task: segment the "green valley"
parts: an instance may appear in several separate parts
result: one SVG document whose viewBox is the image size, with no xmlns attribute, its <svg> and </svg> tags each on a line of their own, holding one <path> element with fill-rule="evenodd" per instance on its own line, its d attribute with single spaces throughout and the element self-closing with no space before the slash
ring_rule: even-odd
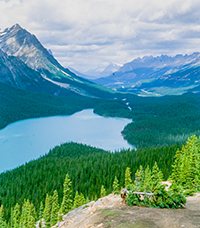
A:
<svg viewBox="0 0 200 228">
<path fill-rule="evenodd" d="M 130 118 L 134 121 L 127 125 L 122 132 L 125 139 L 131 144 L 139 148 L 143 147 L 160 146 L 172 145 L 178 143 L 183 143 L 192 135 L 199 135 L 200 123 L 200 94 L 187 93 L 180 96 L 148 97 L 140 97 L 130 94 L 116 94 L 116 99 L 100 99 L 84 97 L 75 97 L 71 96 L 67 97 L 61 97 L 48 95 L 40 93 L 29 92 L 22 90 L 0 83 L 0 128 L 3 128 L 10 123 L 20 120 L 28 118 L 61 115 L 69 115 L 87 108 L 93 108 L 95 113 L 104 116 Z"/>
</svg>

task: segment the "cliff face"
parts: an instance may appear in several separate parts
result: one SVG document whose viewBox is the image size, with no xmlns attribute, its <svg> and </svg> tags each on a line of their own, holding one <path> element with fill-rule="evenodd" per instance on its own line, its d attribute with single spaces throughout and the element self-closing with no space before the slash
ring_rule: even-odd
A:
<svg viewBox="0 0 200 228">
<path fill-rule="evenodd" d="M 0 82 L 16 87 L 22 89 L 37 92 L 48 92 L 51 85 L 51 83 L 47 81 L 36 71 L 35 71 L 29 67 L 22 61 L 18 58 L 13 56 L 10 56 L 5 53 L 0 49 Z M 59 90 L 59 88 L 57 85 L 57 90 Z"/>
</svg>

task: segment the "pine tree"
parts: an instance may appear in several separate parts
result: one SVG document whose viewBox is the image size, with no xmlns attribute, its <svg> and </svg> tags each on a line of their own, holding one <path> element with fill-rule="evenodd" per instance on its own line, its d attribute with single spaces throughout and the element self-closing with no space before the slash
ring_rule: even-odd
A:
<svg viewBox="0 0 200 228">
<path fill-rule="evenodd" d="M 140 191 L 144 191 L 144 173 L 143 168 L 140 164 L 140 169 L 136 171 L 135 176 L 135 185 L 137 190 Z"/>
<path fill-rule="evenodd" d="M 72 190 L 71 188 L 72 184 L 69 178 L 69 176 L 67 173 L 65 179 L 63 186 L 63 198 L 61 206 L 61 214 L 67 214 L 70 209 L 71 209 L 72 205 L 72 198 L 71 200 L 72 194 Z"/>
<path fill-rule="evenodd" d="M 180 177 L 181 169 L 180 171 L 181 163 L 181 153 L 178 149 L 174 157 L 174 164 L 172 166 L 172 173 L 170 177 L 171 180 L 172 178 L 173 182 L 174 182 L 179 185 L 181 180 L 180 181 Z"/>
<path fill-rule="evenodd" d="M 43 217 L 44 207 L 42 200 L 40 203 L 39 213 L 39 217 L 40 223 L 39 221 L 39 226 L 42 227 L 42 221 Z"/>
<path fill-rule="evenodd" d="M 132 184 L 131 174 L 130 169 L 131 168 L 127 167 L 125 173 L 125 187 L 127 187 L 127 186 Z"/>
<path fill-rule="evenodd" d="M 4 212 L 3 205 L 1 205 L 0 210 L 0 227 L 3 228 L 7 228 L 7 225 L 4 218 Z"/>
<path fill-rule="evenodd" d="M 86 201 L 84 196 L 81 192 L 80 196 L 80 200 L 81 204 L 82 205 L 86 204 Z"/>
<path fill-rule="evenodd" d="M 24 200 L 23 206 L 22 207 L 22 211 L 20 221 L 20 226 L 18 227 L 27 228 L 25 227 L 31 228 L 35 228 L 35 216 L 36 218 L 35 208 L 33 204 L 30 204 L 29 200 Z"/>
<path fill-rule="evenodd" d="M 199 183 L 198 177 L 200 176 L 200 169 L 199 171 L 200 165 L 199 167 L 200 163 L 199 160 L 200 160 L 198 151 L 198 147 L 197 138 L 196 136 L 192 136 L 191 139 L 190 158 L 189 156 L 190 169 L 188 174 L 188 178 L 190 181 L 187 185 L 186 184 L 187 188 L 196 190 L 197 191 Z"/>
<path fill-rule="evenodd" d="M 43 216 L 45 224 L 45 227 L 48 228 L 50 227 L 51 216 L 52 204 L 52 197 L 47 194 L 46 197 L 45 202 L 45 206 Z"/>
<path fill-rule="evenodd" d="M 35 216 L 36 218 L 35 208 L 33 204 L 30 204 L 29 200 L 24 200 L 23 206 L 22 207 L 22 211 L 20 221 L 20 227 L 24 228 L 28 227 L 29 228 L 35 228 Z"/>
<path fill-rule="evenodd" d="M 154 189 L 161 185 L 161 182 L 163 178 L 163 175 L 159 168 L 158 169 L 157 163 L 156 161 L 152 169 L 151 175 L 152 187 L 152 191 L 156 190 Z"/>
<path fill-rule="evenodd" d="M 14 228 L 18 228 L 20 223 L 20 207 L 18 203 L 17 203 L 14 208 L 13 210 L 12 208 L 11 217 L 11 227 Z"/>
<path fill-rule="evenodd" d="M 11 208 L 10 220 L 9 227 L 9 228 L 13 228 L 14 227 L 13 220 L 13 210 L 15 209 Z"/>
<path fill-rule="evenodd" d="M 83 194 L 81 192 L 80 196 L 77 190 L 75 196 L 74 200 L 73 209 L 77 208 L 85 204 L 86 202 L 86 201 Z"/>
<path fill-rule="evenodd" d="M 180 172 L 179 176 L 181 185 L 185 187 L 185 185 L 187 185 L 189 186 L 191 181 L 190 174 L 191 165 L 190 161 L 191 155 L 190 153 L 191 149 L 191 141 L 189 138 L 188 141 L 187 140 L 185 147 L 184 145 L 181 152 L 181 156 L 180 161 L 181 162 L 180 167 Z"/>
<path fill-rule="evenodd" d="M 25 201 L 27 200 L 25 199 L 23 204 L 22 209 L 20 221 L 20 227 L 24 227 L 22 228 L 28 227 L 29 213 L 29 208 L 28 208 L 30 204 L 29 200 Z"/>
<path fill-rule="evenodd" d="M 105 196 L 106 196 L 106 191 L 103 185 L 101 187 L 100 196 L 101 198 Z"/>
<path fill-rule="evenodd" d="M 200 189 L 200 179 L 199 175 L 196 175 L 194 181 L 194 186 L 195 192 L 198 192 Z"/>
<path fill-rule="evenodd" d="M 191 138 L 188 138 L 187 142 L 186 142 L 185 146 L 183 146 L 181 151 L 177 151 L 175 156 L 174 159 L 174 163 L 172 166 L 172 173 L 170 177 L 173 181 L 173 186 L 178 185 L 182 186 L 186 190 L 185 194 L 191 194 L 194 192 L 199 190 L 200 182 L 200 140 L 198 141 L 196 136 L 191 136 Z"/>
<path fill-rule="evenodd" d="M 119 194 L 120 190 L 119 192 L 119 183 L 117 178 L 116 175 L 113 183 L 113 193 L 115 194 Z"/>
<path fill-rule="evenodd" d="M 28 224 L 28 228 L 35 228 L 36 227 L 35 224 L 36 223 L 35 219 L 36 215 L 35 208 L 33 204 L 30 204 L 29 207 L 29 213 Z"/>
<path fill-rule="evenodd" d="M 44 206 L 42 201 L 40 202 L 39 215 L 39 219 L 41 220 L 43 218 Z"/>
<path fill-rule="evenodd" d="M 59 203 L 58 205 L 58 194 L 56 190 L 54 190 L 54 193 L 52 199 L 52 203 L 51 218 L 51 226 L 55 225 L 58 221 Z"/>
<path fill-rule="evenodd" d="M 91 201 L 88 197 L 88 195 L 85 200 L 85 202 L 86 204 L 90 202 Z"/>
<path fill-rule="evenodd" d="M 80 200 L 80 196 L 77 190 L 75 195 L 73 207 L 74 209 L 79 207 L 80 206 L 81 206 Z"/>
<path fill-rule="evenodd" d="M 151 175 L 151 169 L 150 171 L 149 166 L 147 166 L 146 170 L 145 168 L 144 179 L 144 191 L 147 192 L 152 191 Z"/>
</svg>

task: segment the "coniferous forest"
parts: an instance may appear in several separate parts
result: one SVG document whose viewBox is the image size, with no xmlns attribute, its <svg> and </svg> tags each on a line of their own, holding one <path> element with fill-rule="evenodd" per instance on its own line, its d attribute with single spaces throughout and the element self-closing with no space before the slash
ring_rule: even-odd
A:
<svg viewBox="0 0 200 228">
<path fill-rule="evenodd" d="M 63 184 L 67 172 L 72 183 L 72 199 L 74 198 L 77 191 L 90 201 L 101 196 L 101 186 L 103 185 L 108 193 L 112 193 L 112 186 L 115 176 L 118 180 L 120 186 L 124 186 L 125 181 L 124 178 L 126 168 L 130 167 L 132 174 L 131 178 L 134 179 L 134 174 L 141 164 L 144 168 L 148 165 L 152 168 L 156 160 L 164 175 L 164 179 L 168 178 L 171 172 L 171 167 L 175 153 L 180 147 L 176 145 L 172 146 L 156 148 L 132 150 L 123 150 L 119 152 L 112 153 L 99 149 L 80 144 L 72 143 L 68 143 L 56 147 L 46 155 L 36 160 L 32 161 L 13 170 L 0 174 L 0 197 L 1 203 L 4 207 L 4 215 L 7 220 L 9 220 L 11 213 L 11 209 L 17 204 L 22 205 L 25 199 L 32 203 L 35 206 L 37 217 L 39 212 L 39 208 L 41 203 L 45 204 L 45 199 L 47 192 L 49 196 L 53 195 L 54 190 L 57 190 L 60 206 L 63 195 Z"/>
<path fill-rule="evenodd" d="M 131 111 L 125 110 L 121 107 L 117 112 L 116 109 L 108 108 L 113 106 L 111 106 L 108 101 L 107 101 L 98 105 L 94 108 L 94 112 L 95 112 L 101 115 L 110 116 L 119 116 L 132 118 L 133 122 L 127 125 L 122 132 L 123 135 L 126 140 L 137 148 L 141 148 L 155 146 L 172 145 L 176 143 L 183 143 L 192 135 L 200 135 L 200 121 L 199 123 L 200 115 L 200 94 L 187 93 L 180 96 L 149 97 L 142 97 L 132 96 L 127 95 L 124 103 L 128 103 L 129 107 L 131 107 Z"/>
<path fill-rule="evenodd" d="M 183 195 L 174 195 L 173 189 L 188 196 L 199 190 L 199 172 L 200 168 L 199 141 L 194 135 L 199 135 L 200 123 L 200 95 L 187 93 L 180 96 L 150 97 L 139 97 L 128 94 L 116 94 L 116 99 L 110 100 L 82 97 L 55 97 L 48 95 L 28 92 L 17 89 L 12 89 L 8 86 L 0 84 L 1 89 L 0 98 L 0 125 L 1 129 L 11 122 L 27 118 L 55 115 L 64 115 L 71 114 L 86 108 L 93 108 L 95 113 L 104 116 L 132 118 L 133 122 L 127 125 L 122 132 L 125 139 L 131 144 L 136 146 L 137 150 L 124 150 L 113 153 L 81 144 L 69 143 L 56 147 L 46 155 L 10 171 L 0 174 L 0 227 L 34 227 L 35 222 L 42 218 L 45 222 L 46 227 L 50 227 L 68 211 L 81 205 L 113 191 L 115 182 L 115 192 L 118 192 L 119 188 L 130 184 L 130 189 L 140 191 L 148 186 L 149 191 L 156 191 L 154 202 L 150 201 L 141 202 L 134 193 L 128 201 L 130 205 L 143 205 L 176 208 L 185 203 Z M 152 181 L 156 178 L 149 174 L 155 170 L 155 161 L 162 174 L 160 180 L 172 179 L 174 183 L 170 195 L 157 183 Z M 126 170 L 128 166 L 131 171 L 129 184 L 126 183 Z M 153 184 L 149 187 L 147 183 L 150 179 Z M 166 204 L 165 199 L 170 197 L 170 202 Z M 177 197 L 181 201 L 174 202 Z M 187 137 L 192 137 L 186 143 Z"/>
<path fill-rule="evenodd" d="M 128 195 L 127 202 L 130 206 L 139 205 L 157 207 L 178 208 L 183 206 L 186 202 L 184 195 L 190 195 L 200 190 L 200 139 L 193 135 L 183 146 L 176 145 L 172 146 L 132 150 L 124 150 L 112 153 L 99 149 L 76 143 L 68 143 L 56 147 L 43 157 L 25 164 L 13 170 L 0 174 L 0 198 L 1 202 L 0 217 L 0 221 L 1 227 L 35 227 L 35 222 L 39 220 L 45 227 L 49 227 L 55 224 L 69 211 L 92 200 L 95 200 L 112 192 L 118 194 L 121 187 L 126 187 L 132 192 Z M 172 183 L 169 191 L 165 191 L 165 186 L 161 185 L 161 181 L 171 179 Z M 146 197 L 142 200 L 137 194 L 142 191 L 153 193 L 152 198 Z"/>
<path fill-rule="evenodd" d="M 122 132 L 123 135 L 126 140 L 137 148 L 151 147 L 172 145 L 178 143 L 182 144 L 192 135 L 199 135 L 200 123 L 200 94 L 187 93 L 180 96 L 148 97 L 140 97 L 130 94 L 117 93 L 113 95 L 113 99 L 101 99 L 85 97 L 59 97 L 38 93 L 29 92 L 14 88 L 1 83 L 0 84 L 0 129 L 12 122 L 28 118 L 61 115 L 69 115 L 87 108 L 93 108 L 95 113 L 104 116 L 129 118 L 133 120 L 133 122 L 127 125 Z"/>
</svg>

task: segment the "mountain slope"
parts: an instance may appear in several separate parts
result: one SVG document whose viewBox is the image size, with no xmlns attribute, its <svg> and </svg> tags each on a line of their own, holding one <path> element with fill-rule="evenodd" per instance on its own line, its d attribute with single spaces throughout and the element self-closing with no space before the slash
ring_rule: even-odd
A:
<svg viewBox="0 0 200 228">
<path fill-rule="evenodd" d="M 167 95 L 171 94 L 178 95 L 182 94 L 186 92 L 200 92 L 200 65 L 196 65 L 192 66 L 185 66 L 181 69 L 176 72 L 173 72 L 169 74 L 165 74 L 158 77 L 151 81 L 138 83 L 134 87 L 133 85 L 131 90 L 133 93 L 135 89 L 137 94 L 139 90 L 140 92 L 138 93 L 145 95 L 145 94 L 160 95 Z"/>
<path fill-rule="evenodd" d="M 94 108 L 102 99 L 96 99 L 84 97 L 78 97 L 70 96 L 72 97 L 56 96 L 50 96 L 50 95 L 27 91 L 16 88 L 5 84 L 0 82 L 0 129 L 4 128 L 7 125 L 15 121 L 30 118 L 49 116 L 60 115 L 70 115 L 78 111 L 89 108 Z"/>
<path fill-rule="evenodd" d="M 194 53 L 190 55 L 177 55 L 174 57 L 170 57 L 166 55 L 162 55 L 157 57 L 149 56 L 144 56 L 146 57 L 136 59 L 129 63 L 127 63 L 117 71 L 111 75 L 105 78 L 101 78 L 93 81 L 95 82 L 108 87 L 119 91 L 132 92 L 141 95 L 152 95 L 181 94 L 188 91 L 199 91 L 198 87 L 200 84 L 200 77 L 199 73 L 200 61 L 200 53 Z"/>
<path fill-rule="evenodd" d="M 13 56 L 9 56 L 0 49 L 0 82 L 25 90 L 35 92 L 45 93 L 54 95 L 71 96 L 79 96 L 78 94 L 63 88 L 58 85 L 54 84 L 49 81 L 44 79 L 39 72 L 36 71 L 30 68 L 22 61 L 18 58 Z"/>
<path fill-rule="evenodd" d="M 164 177 L 167 178 L 171 169 L 171 165 L 173 162 L 173 157 L 176 151 L 180 147 L 174 146 L 160 148 L 156 147 L 146 150 L 138 149 L 137 151 L 123 150 L 120 152 L 111 153 L 107 151 L 89 146 L 75 143 L 65 143 L 67 144 L 60 145 L 49 151 L 49 153 L 35 160 L 29 162 L 15 169 L 0 174 L 0 201 L 4 206 L 6 217 L 9 217 L 11 207 L 14 207 L 17 202 L 22 205 L 25 198 L 30 200 L 35 206 L 38 213 L 41 200 L 44 204 L 44 201 L 46 194 L 52 195 L 54 190 L 58 190 L 59 199 L 59 203 L 61 203 L 63 195 L 63 183 L 67 172 L 72 182 L 72 194 L 74 198 L 76 191 L 84 194 L 85 198 L 94 199 L 95 195 L 99 198 L 101 186 L 103 184 L 109 194 L 112 192 L 112 186 L 115 176 L 116 176 L 119 181 L 120 186 L 124 186 L 124 176 L 126 167 L 129 167 L 134 174 L 141 164 L 144 168 L 148 164 L 151 169 L 156 160 L 164 175 Z"/>
<path fill-rule="evenodd" d="M 109 90 L 101 86 L 95 84 L 77 76 L 69 70 L 61 66 L 57 61 L 41 44 L 36 37 L 20 27 L 17 23 L 16 25 L 6 29 L 2 32 L 0 32 L 0 48 L 4 52 L 9 56 L 14 56 L 18 58 L 26 64 L 30 68 L 36 71 L 40 74 L 43 79 L 61 88 L 75 93 L 81 95 L 85 96 L 98 97 L 110 97 L 112 92 Z"/>
</svg>

